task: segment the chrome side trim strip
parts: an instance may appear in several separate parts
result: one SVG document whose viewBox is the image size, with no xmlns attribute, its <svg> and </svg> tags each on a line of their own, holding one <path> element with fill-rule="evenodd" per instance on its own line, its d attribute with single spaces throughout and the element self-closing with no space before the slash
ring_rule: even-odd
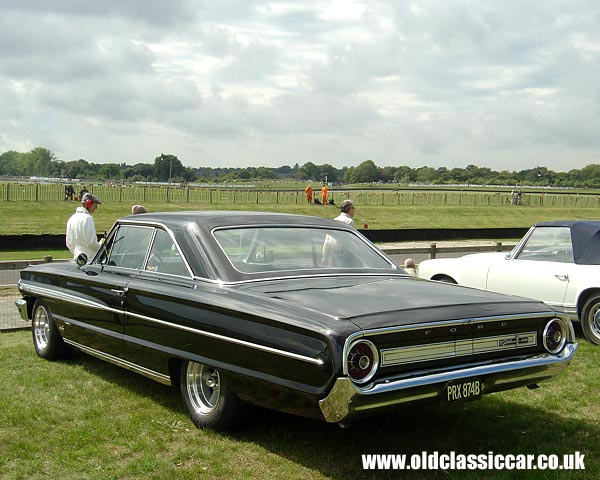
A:
<svg viewBox="0 0 600 480">
<path fill-rule="evenodd" d="M 171 386 L 172 384 L 170 377 L 155 371 L 146 368 L 128 361 L 100 351 L 73 341 L 67 338 L 63 338 L 65 342 L 77 348 L 86 353 L 108 362 L 145 376 L 161 383 Z"/>
<path fill-rule="evenodd" d="M 96 302 L 55 290 L 27 284 L 24 281 L 21 285 L 21 289 L 34 295 L 39 295 L 56 299 L 71 303 L 127 316 L 168 327 L 232 343 L 257 350 L 263 351 L 313 364 L 319 365 L 323 365 L 323 360 L 299 354 L 262 345 L 219 334 L 177 324 L 139 314 L 132 312 L 116 309 Z"/>
<path fill-rule="evenodd" d="M 108 307 L 100 303 L 74 295 L 48 288 L 36 286 L 23 281 L 20 281 L 20 290 L 27 293 L 37 296 L 41 296 L 51 298 L 92 308 L 106 310 L 116 313 L 123 313 L 122 311 Z"/>
<path fill-rule="evenodd" d="M 210 332 L 172 323 L 135 313 L 131 312 L 124 312 L 128 316 L 144 320 L 150 322 L 178 329 L 224 341 L 275 354 L 319 365 L 323 365 L 323 360 L 302 355 L 246 341 Z"/>
<path fill-rule="evenodd" d="M 416 345 L 405 347 L 386 349 L 381 349 L 381 367 L 410 363 L 453 358 L 463 356 L 506 351 L 535 346 L 537 345 L 537 332 L 525 332 L 527 333 L 509 334 L 489 337 Z"/>
</svg>

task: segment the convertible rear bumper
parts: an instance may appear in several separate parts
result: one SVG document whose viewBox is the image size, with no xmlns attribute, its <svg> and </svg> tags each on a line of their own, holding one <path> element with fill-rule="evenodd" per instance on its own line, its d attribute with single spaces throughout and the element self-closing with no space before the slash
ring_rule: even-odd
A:
<svg viewBox="0 0 600 480">
<path fill-rule="evenodd" d="M 472 366 L 455 370 L 399 379 L 383 379 L 364 388 L 359 387 L 346 377 L 338 378 L 328 396 L 318 402 L 324 419 L 329 422 L 342 422 L 363 414 L 372 413 L 377 409 L 384 409 L 399 404 L 425 400 L 444 400 L 444 391 L 448 383 L 475 378 L 482 379 L 482 394 L 486 394 L 522 386 L 528 386 L 555 377 L 566 367 L 573 357 L 578 347 L 578 343 L 568 343 L 560 354 L 541 354 L 531 358 Z"/>
</svg>

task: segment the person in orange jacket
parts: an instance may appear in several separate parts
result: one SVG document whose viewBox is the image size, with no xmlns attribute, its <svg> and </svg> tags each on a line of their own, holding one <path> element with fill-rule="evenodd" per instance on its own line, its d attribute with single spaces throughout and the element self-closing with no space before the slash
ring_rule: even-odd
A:
<svg viewBox="0 0 600 480">
<path fill-rule="evenodd" d="M 306 196 L 308 204 L 312 204 L 313 198 L 313 190 L 311 185 L 309 184 L 305 189 Z"/>
<path fill-rule="evenodd" d="M 321 190 L 322 203 L 323 205 L 327 205 L 328 188 L 326 183 L 324 183 Z"/>
</svg>

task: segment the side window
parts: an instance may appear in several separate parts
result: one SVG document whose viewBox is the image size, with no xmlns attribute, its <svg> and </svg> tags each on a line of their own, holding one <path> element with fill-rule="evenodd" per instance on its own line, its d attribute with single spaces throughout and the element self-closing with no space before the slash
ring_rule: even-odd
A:
<svg viewBox="0 0 600 480">
<path fill-rule="evenodd" d="M 174 242 L 167 232 L 158 228 L 156 233 L 150 252 L 146 268 L 146 270 L 151 271 L 176 275 L 183 276 L 190 276 L 187 268 Z"/>
<path fill-rule="evenodd" d="M 573 253 L 570 230 L 568 227 L 539 227 L 534 230 L 524 245 L 517 258 L 518 260 L 541 261 L 568 263 L 573 263 Z"/>
<path fill-rule="evenodd" d="M 153 228 L 136 226 L 120 226 L 115 235 L 112 237 L 110 245 L 107 246 L 106 253 L 100 259 L 101 262 L 105 260 L 108 265 L 139 270 L 143 268 L 144 262 L 149 246 L 152 235 Z"/>
</svg>

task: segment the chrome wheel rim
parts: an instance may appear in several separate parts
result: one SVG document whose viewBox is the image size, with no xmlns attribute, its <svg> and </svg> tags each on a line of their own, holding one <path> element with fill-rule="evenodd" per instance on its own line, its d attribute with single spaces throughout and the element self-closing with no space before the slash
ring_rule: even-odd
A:
<svg viewBox="0 0 600 480">
<path fill-rule="evenodd" d="M 217 409 L 220 401 L 220 378 L 218 370 L 205 365 L 193 362 L 189 362 L 187 367 L 186 376 L 186 384 L 188 397 L 192 407 L 199 415 L 209 415 Z"/>
<path fill-rule="evenodd" d="M 46 349 L 48 345 L 50 327 L 48 314 L 45 308 L 41 307 L 36 310 L 33 321 L 33 330 L 36 344 L 39 349 L 42 350 Z"/>
<path fill-rule="evenodd" d="M 590 313 L 589 318 L 590 322 L 590 328 L 591 332 L 596 338 L 600 339 L 600 302 L 594 306 L 594 307 Z"/>
</svg>

